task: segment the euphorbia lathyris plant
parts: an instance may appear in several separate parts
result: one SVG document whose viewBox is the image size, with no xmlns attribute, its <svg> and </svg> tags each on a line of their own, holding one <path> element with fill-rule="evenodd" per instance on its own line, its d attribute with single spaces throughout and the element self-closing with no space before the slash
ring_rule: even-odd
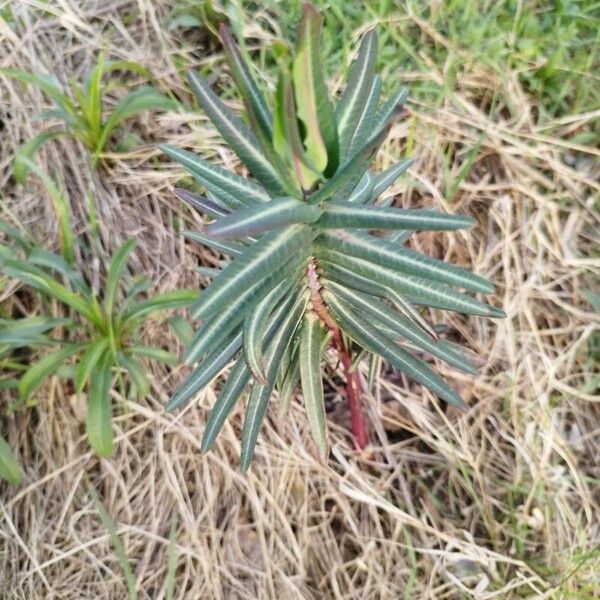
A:
<svg viewBox="0 0 600 600">
<path fill-rule="evenodd" d="M 203 322 L 187 350 L 187 361 L 197 365 L 166 408 L 181 407 L 205 386 L 237 355 L 236 361 L 209 416 L 201 446 L 208 450 L 247 385 L 251 386 L 243 430 L 241 465 L 245 471 L 251 461 L 260 425 L 275 387 L 284 411 L 299 382 L 314 440 L 321 454 L 327 452 L 327 432 L 321 373 L 322 354 L 331 346 L 338 352 L 344 367 L 356 445 L 363 447 L 368 443 L 361 408 L 361 382 L 355 363 L 367 354 L 380 357 L 451 404 L 461 406 L 461 398 L 415 354 L 425 352 L 471 374 L 475 370 L 457 347 L 441 340 L 416 306 L 424 306 L 490 317 L 503 317 L 503 312 L 455 289 L 487 293 L 494 291 L 490 282 L 465 270 L 407 249 L 403 244 L 413 230 L 454 230 L 472 225 L 472 218 L 426 210 L 408 210 L 391 207 L 390 199 L 379 201 L 381 194 L 411 165 L 405 160 L 376 175 L 367 167 L 401 112 L 407 93 L 404 88 L 380 105 L 381 78 L 375 74 L 377 37 L 374 30 L 364 35 L 346 87 L 335 106 L 327 94 L 320 53 L 321 14 L 306 3 L 293 54 L 283 44 L 276 47 L 280 70 L 272 111 L 225 26 L 220 31 L 230 69 L 244 102 L 248 126 L 228 108 L 196 73 L 189 73 L 189 82 L 203 110 L 249 170 L 252 179 L 244 178 L 177 148 L 163 145 L 163 151 L 186 167 L 208 192 L 204 198 L 180 189 L 179 196 L 215 220 L 200 233 L 188 232 L 189 238 L 232 256 L 231 262 L 219 272 L 209 271 L 214 279 L 192 308 L 192 315 Z M 371 234 L 372 229 L 394 231 L 384 238 Z"/>
</svg>

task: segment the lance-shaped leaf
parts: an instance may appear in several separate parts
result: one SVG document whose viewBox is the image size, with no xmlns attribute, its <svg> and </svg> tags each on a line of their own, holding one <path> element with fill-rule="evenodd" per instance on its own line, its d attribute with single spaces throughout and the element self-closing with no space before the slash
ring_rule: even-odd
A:
<svg viewBox="0 0 600 600">
<path fill-rule="evenodd" d="M 275 100 L 275 117 L 273 139 L 275 149 L 291 166 L 303 190 L 311 190 L 322 175 L 306 155 L 300 134 L 292 84 L 289 68 L 286 64 L 281 63 L 281 71 L 277 85 Z"/>
<path fill-rule="evenodd" d="M 341 96 L 335 110 L 335 118 L 337 125 L 341 158 L 345 157 L 348 152 L 352 138 L 366 106 L 373 87 L 377 49 L 377 35 L 375 30 L 370 30 L 363 36 L 358 55 L 350 70 L 347 86 Z"/>
<path fill-rule="evenodd" d="M 305 408 L 313 439 L 321 455 L 326 456 L 328 447 L 326 420 L 320 362 L 321 358 L 320 350 L 322 335 L 320 319 L 314 312 L 310 311 L 305 315 L 300 332 L 299 351 L 300 374 Z"/>
<path fill-rule="evenodd" d="M 416 230 L 454 230 L 472 226 L 475 221 L 469 217 L 457 215 L 451 215 L 439 212 L 422 209 L 403 209 L 391 207 L 383 207 L 344 202 L 328 203 L 323 206 L 323 213 L 318 222 L 319 226 L 325 228 L 409 229 Z"/>
<path fill-rule="evenodd" d="M 201 450 L 204 452 L 208 451 L 214 442 L 226 419 L 233 409 L 244 389 L 250 380 L 251 373 L 243 356 L 240 356 L 233 367 L 208 417 L 201 444 Z M 263 349 L 269 344 L 296 300 L 296 296 L 290 295 L 274 312 L 265 333 Z"/>
<path fill-rule="evenodd" d="M 478 301 L 447 286 L 400 273 L 377 264 L 330 249 L 319 248 L 318 257 L 322 259 L 341 266 L 393 289 L 406 296 L 412 302 L 466 314 L 501 317 L 505 313 Z"/>
<path fill-rule="evenodd" d="M 393 366 L 417 382 L 428 388 L 444 400 L 458 407 L 465 407 L 462 399 L 438 376 L 426 365 L 401 348 L 391 339 L 378 331 L 367 322 L 359 317 L 348 305 L 330 292 L 326 291 L 323 295 L 325 301 L 334 318 L 343 330 L 357 343 L 370 351 L 379 355 L 386 360 Z"/>
<path fill-rule="evenodd" d="M 352 190 L 366 172 L 368 163 L 375 154 L 387 136 L 388 131 L 397 114 L 392 113 L 387 121 L 380 127 L 374 130 L 374 132 L 354 155 L 348 159 L 344 165 L 337 170 L 333 176 L 329 179 L 314 193 L 309 198 L 309 202 L 315 204 L 328 200 L 347 185 Z"/>
<path fill-rule="evenodd" d="M 100 337 L 93 342 L 89 343 L 78 364 L 74 381 L 76 394 L 81 394 L 93 371 L 98 365 L 101 358 L 104 354 L 108 347 L 108 339 L 105 337 Z"/>
<path fill-rule="evenodd" d="M 242 344 L 242 335 L 240 331 L 234 336 L 230 342 L 222 346 L 218 347 L 203 360 L 182 383 L 165 407 L 165 411 L 171 411 L 186 404 L 199 392 L 215 378 L 229 362 L 240 348 Z"/>
<path fill-rule="evenodd" d="M 474 374 L 478 371 L 459 354 L 448 347 L 434 342 L 430 337 L 414 326 L 409 319 L 391 310 L 389 306 L 372 296 L 367 296 L 359 292 L 351 291 L 343 286 L 328 281 L 325 286 L 337 297 L 353 306 L 363 318 L 371 322 L 380 322 L 406 340 L 414 343 L 417 347 L 466 372 Z"/>
<path fill-rule="evenodd" d="M 186 238 L 206 246 L 224 254 L 231 256 L 238 256 L 242 254 L 244 249 L 240 244 L 233 242 L 229 242 L 218 239 L 216 239 L 202 233 L 193 231 L 184 231 L 183 234 Z"/>
<path fill-rule="evenodd" d="M 81 350 L 82 344 L 69 344 L 49 354 L 30 366 L 21 377 L 17 388 L 22 399 L 26 401 L 30 399 L 43 382 L 56 373 L 66 360 L 77 352 Z"/>
<path fill-rule="evenodd" d="M 321 210 L 317 207 L 290 197 L 275 198 L 265 205 L 258 205 L 241 209 L 205 227 L 205 231 L 210 235 L 222 238 L 237 238 L 256 235 L 264 232 L 298 223 L 311 223 L 317 220 L 321 214 Z"/>
<path fill-rule="evenodd" d="M 219 166 L 206 162 L 190 152 L 163 143 L 159 148 L 166 154 L 178 162 L 200 181 L 199 182 L 226 204 L 232 210 L 249 204 L 264 203 L 270 201 L 270 196 L 263 188 L 248 180 Z"/>
<path fill-rule="evenodd" d="M 283 297 L 290 289 L 294 281 L 294 277 L 287 277 L 276 286 L 260 301 L 256 305 L 245 318 L 243 329 L 243 350 L 246 361 L 255 378 L 262 383 L 266 382 L 265 364 L 262 353 L 263 341 L 264 334 L 270 315 Z"/>
<path fill-rule="evenodd" d="M 180 199 L 188 204 L 198 211 L 212 218 L 219 218 L 227 215 L 232 212 L 219 201 L 195 194 L 187 190 L 180 188 L 176 188 L 175 193 Z"/>
<path fill-rule="evenodd" d="M 358 232 L 342 232 L 333 231 L 321 234 L 317 239 L 317 243 L 332 247 L 341 252 L 371 261 L 385 267 L 434 281 L 460 287 L 477 292 L 490 293 L 494 291 L 494 286 L 483 278 L 475 275 L 466 270 L 386 241 L 385 239 Z"/>
<path fill-rule="evenodd" d="M 268 140 L 272 139 L 272 117 L 264 98 L 249 69 L 242 57 L 235 41 L 228 27 L 223 22 L 220 26 L 220 34 L 228 64 L 231 70 L 231 74 L 242 97 L 248 114 L 249 120 L 258 136 Z"/>
<path fill-rule="evenodd" d="M 107 275 L 104 298 L 105 310 L 107 315 L 111 315 L 113 312 L 120 282 L 122 275 L 126 267 L 130 255 L 136 244 L 136 240 L 132 239 L 122 244 L 113 255 Z"/>
<path fill-rule="evenodd" d="M 281 382 L 276 384 L 279 394 L 278 416 L 284 416 L 289 410 L 291 398 L 295 389 L 300 381 L 300 371 L 299 352 L 295 351 L 292 355 L 288 367 L 281 376 Z"/>
<path fill-rule="evenodd" d="M 199 360 L 210 349 L 216 347 L 232 333 L 241 323 L 249 310 L 267 294 L 272 285 L 277 285 L 281 280 L 289 275 L 289 271 L 286 267 L 274 271 L 261 281 L 243 288 L 239 288 L 236 297 L 226 304 L 222 308 L 217 314 L 206 320 L 195 335 L 186 352 L 185 362 L 192 363 Z M 194 306 L 190 309 L 194 311 Z"/>
<path fill-rule="evenodd" d="M 374 176 L 368 171 L 366 171 L 350 195 L 345 198 L 345 202 L 352 204 L 364 204 L 371 198 L 374 181 Z"/>
<path fill-rule="evenodd" d="M 296 197 L 299 193 L 291 175 L 274 151 L 267 159 L 264 147 L 260 146 L 257 138 L 227 106 L 222 102 L 198 74 L 189 72 L 188 79 L 193 91 L 202 107 L 224 139 L 232 148 L 254 176 L 272 194 L 278 196 L 291 195 Z"/>
<path fill-rule="evenodd" d="M 371 199 L 375 200 L 388 188 L 403 174 L 406 172 L 413 162 L 413 158 L 408 158 L 402 160 L 386 169 L 375 176 L 372 190 Z"/>
<path fill-rule="evenodd" d="M 300 263 L 298 254 L 301 250 L 307 252 L 311 241 L 316 237 L 316 232 L 306 225 L 294 225 L 265 234 L 261 238 L 230 263 L 202 294 L 192 314 L 196 318 L 207 318 L 219 311 L 236 297 L 240 291 L 260 281 L 265 275 L 278 269 L 294 258 L 296 265 Z"/>
<path fill-rule="evenodd" d="M 376 282 L 372 279 L 358 274 L 350 269 L 328 263 L 322 263 L 322 269 L 326 277 L 351 289 L 360 291 L 381 298 L 390 299 L 397 309 L 425 332 L 430 337 L 434 340 L 438 341 L 438 335 L 436 331 L 410 302 L 398 292 L 391 288 Z"/>
<path fill-rule="evenodd" d="M 112 457 L 113 449 L 112 410 L 110 392 L 112 382 L 111 359 L 110 353 L 106 352 L 100 360 L 91 375 L 86 422 L 86 431 L 89 443 L 100 457 Z"/>
<path fill-rule="evenodd" d="M 347 156 L 352 156 L 357 152 L 361 145 L 363 140 L 367 138 L 374 129 L 376 122 L 376 116 L 382 85 L 381 77 L 377 74 L 374 78 L 370 91 L 361 113 L 347 152 Z"/>
<path fill-rule="evenodd" d="M 308 3 L 303 5 L 303 15 L 297 32 L 296 55 L 293 66 L 293 82 L 298 116 L 305 126 L 305 144 L 309 158 L 319 171 L 331 174 L 338 166 L 339 147 L 333 111 L 325 83 L 320 45 L 320 40 L 323 15 Z"/>
<path fill-rule="evenodd" d="M 266 357 L 267 377 L 267 383 L 263 385 L 256 382 L 253 386 L 246 411 L 243 428 L 241 447 L 240 466 L 243 471 L 247 471 L 253 456 L 259 430 L 262 423 L 275 382 L 277 373 L 284 354 L 293 337 L 295 331 L 299 324 L 308 301 L 308 290 L 303 290 L 297 298 L 292 308 L 285 316 L 277 332 L 274 337 Z"/>
</svg>

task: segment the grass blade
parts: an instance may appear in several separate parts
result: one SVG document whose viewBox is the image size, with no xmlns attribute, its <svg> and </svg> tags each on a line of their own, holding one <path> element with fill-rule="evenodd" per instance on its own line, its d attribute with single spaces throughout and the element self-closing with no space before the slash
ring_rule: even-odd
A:
<svg viewBox="0 0 600 600">
<path fill-rule="evenodd" d="M 103 525 L 109 535 L 110 540 L 117 556 L 118 562 L 124 575 L 128 590 L 129 596 L 129 600 L 137 600 L 136 581 L 123 544 L 117 533 L 115 525 L 106 508 L 95 489 L 90 486 L 88 492 Z"/>
</svg>

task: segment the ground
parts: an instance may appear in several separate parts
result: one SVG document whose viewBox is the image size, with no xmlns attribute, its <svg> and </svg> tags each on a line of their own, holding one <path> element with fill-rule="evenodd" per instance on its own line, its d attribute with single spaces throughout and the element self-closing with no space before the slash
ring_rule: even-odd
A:
<svg viewBox="0 0 600 600">
<path fill-rule="evenodd" d="M 337 389 L 335 357 L 331 357 L 329 402 L 332 449 L 326 465 L 315 458 L 301 403 L 296 399 L 286 420 L 270 412 L 248 476 L 237 469 L 242 407 L 233 414 L 211 453 L 201 455 L 199 441 L 219 380 L 183 411 L 168 415 L 162 408 L 190 367 L 162 368 L 148 363 L 153 389 L 143 401 L 113 395 L 117 441 L 114 459 L 97 459 L 85 443 L 81 402 L 61 380 L 51 379 L 32 405 L 2 418 L 2 431 L 24 467 L 25 479 L 19 487 L 0 484 L 0 597 L 8 599 L 125 598 L 128 592 L 123 560 L 130 565 L 139 599 L 166 597 L 169 563 L 174 564 L 175 598 L 502 598 L 594 598 L 600 596 L 600 455 L 598 351 L 600 318 L 585 292 L 598 292 L 600 110 L 598 77 L 599 7 L 589 2 L 321 2 L 327 18 L 324 42 L 332 90 L 339 90 L 361 33 L 375 26 L 380 31 L 380 66 L 387 95 L 402 84 L 411 87 L 410 114 L 396 124 L 375 163 L 378 170 L 409 154 L 416 159 L 408 175 L 395 185 L 397 207 L 425 206 L 474 216 L 478 224 L 467 232 L 413 236 L 411 247 L 469 268 L 498 284 L 491 301 L 508 312 L 505 321 L 435 314 L 434 321 L 448 323 L 450 338 L 463 342 L 482 359 L 479 376 L 462 375 L 437 365 L 469 403 L 465 414 L 442 409 L 432 396 L 386 369 L 364 401 L 371 424 L 371 448 L 356 454 L 348 433 L 348 412 Z M 91 281 L 99 282 L 110 253 L 125 239 L 138 239 L 132 270 L 150 277 L 155 292 L 207 285 L 193 267 L 217 265 L 218 255 L 185 241 L 179 231 L 201 226 L 202 218 L 181 204 L 172 193 L 185 174 L 156 150 L 157 142 L 174 143 L 242 173 L 234 157 L 193 102 L 182 73 L 199 67 L 237 108 L 220 47 L 202 24 L 200 3 L 139 0 L 4 2 L 0 8 L 0 66 L 53 74 L 62 82 L 81 80 L 101 50 L 149 68 L 155 85 L 193 108 L 189 112 L 145 113 L 126 123 L 95 170 L 81 144 L 68 138 L 49 141 L 35 158 L 66 193 L 73 226 L 84 242 L 90 237 L 89 206 L 95 206 L 100 247 L 96 261 L 78 261 Z M 11 171 L 15 151 L 48 124 L 33 117 L 51 104 L 42 93 L 0 76 L 0 217 L 14 226 L 33 232 L 46 247 L 57 249 L 58 233 L 52 202 L 35 177 L 16 185 Z M 263 84 L 272 89 L 271 41 L 294 31 L 298 2 L 223 4 L 235 31 L 246 38 L 245 51 L 264 67 Z M 162 320 L 149 322 L 143 334 L 148 342 L 181 353 L 181 345 Z M 0 288 L 2 305 L 29 313 L 37 308 L 14 281 Z M 96 489 L 125 551 L 120 556 L 88 490 Z M 107 93 L 107 106 L 124 93 L 119 87 Z M 133 89 L 142 79 L 128 75 L 120 80 Z"/>
</svg>

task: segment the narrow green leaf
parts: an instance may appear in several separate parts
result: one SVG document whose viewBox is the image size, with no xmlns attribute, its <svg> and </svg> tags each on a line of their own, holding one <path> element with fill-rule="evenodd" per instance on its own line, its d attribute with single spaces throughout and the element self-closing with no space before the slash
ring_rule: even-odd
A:
<svg viewBox="0 0 600 600">
<path fill-rule="evenodd" d="M 406 172 L 413 162 L 413 158 L 408 158 L 402 160 L 386 169 L 375 176 L 371 199 L 375 200 L 401 176 Z"/>
<path fill-rule="evenodd" d="M 455 406 L 464 407 L 463 401 L 449 386 L 426 365 L 399 347 L 388 337 L 379 332 L 364 320 L 359 318 L 355 312 L 344 302 L 327 290 L 323 296 L 334 318 L 347 335 L 362 346 L 379 355 L 408 376 L 432 391 L 444 400 Z"/>
<path fill-rule="evenodd" d="M 24 401 L 29 400 L 44 381 L 56 373 L 63 363 L 82 348 L 82 344 L 69 344 L 45 356 L 37 362 L 31 365 L 20 378 L 18 388 L 19 394 Z"/>
<path fill-rule="evenodd" d="M 175 188 L 175 193 L 178 197 L 198 211 L 212 218 L 219 218 L 228 215 L 231 211 L 222 205 L 220 201 L 216 201 L 181 188 Z"/>
<path fill-rule="evenodd" d="M 0 69 L 0 75 L 4 75 L 12 78 L 27 84 L 33 85 L 41 90 L 61 107 L 70 114 L 76 114 L 75 108 L 69 97 L 63 93 L 59 85 L 54 78 L 45 74 L 37 74 L 11 69 Z"/>
<path fill-rule="evenodd" d="M 123 316 L 125 323 L 130 324 L 144 318 L 153 313 L 168 310 L 187 307 L 191 302 L 197 298 L 198 294 L 197 290 L 189 290 L 183 289 L 164 293 L 139 302 L 133 305 L 131 309 Z"/>
<path fill-rule="evenodd" d="M 189 231 L 184 231 L 183 234 L 186 238 L 209 247 L 217 251 L 230 256 L 237 256 L 243 254 L 243 246 L 234 242 L 226 242 L 219 239 L 215 239 L 209 236 L 199 232 Z"/>
<path fill-rule="evenodd" d="M 128 560 L 125 549 L 118 535 L 115 525 L 100 498 L 96 490 L 90 486 L 88 492 L 99 515 L 102 523 L 109 535 L 110 540 L 113 547 L 126 582 L 129 595 L 129 600 L 137 600 L 137 590 L 136 580 Z"/>
<path fill-rule="evenodd" d="M 86 283 L 81 273 L 75 269 L 73 265 L 69 264 L 63 256 L 50 252 L 39 246 L 35 246 L 27 255 L 27 260 L 28 264 L 33 265 L 54 271 L 60 274 L 69 282 L 73 289 L 84 297 L 91 294 L 91 289 Z"/>
<path fill-rule="evenodd" d="M 290 172 L 288 175 L 282 164 L 276 168 L 267 158 L 256 137 L 226 105 L 222 102 L 198 74 L 191 71 L 188 75 L 188 80 L 201 106 L 224 139 L 232 148 L 254 176 L 272 195 L 281 196 L 289 195 L 297 197 L 299 194 Z M 271 160 L 276 158 L 274 151 Z"/>
<path fill-rule="evenodd" d="M 290 289 L 295 282 L 293 277 L 285 277 L 277 286 L 273 287 L 267 295 L 260 301 L 256 305 L 244 319 L 243 334 L 243 350 L 246 361 L 255 378 L 259 380 L 263 383 L 266 381 L 265 364 L 262 354 L 263 340 L 265 330 L 270 316 L 279 302 Z"/>
<path fill-rule="evenodd" d="M 273 229 L 300 223 L 311 223 L 317 220 L 321 214 L 321 210 L 317 207 L 289 197 L 275 198 L 265 205 L 258 205 L 241 209 L 230 215 L 223 217 L 216 222 L 205 227 L 205 231 L 210 235 L 225 238 L 237 238 L 256 235 Z"/>
<path fill-rule="evenodd" d="M 145 397 L 148 393 L 150 389 L 150 383 L 143 369 L 138 361 L 132 356 L 118 350 L 117 355 L 117 363 L 126 370 L 131 381 L 135 387 L 136 396 L 139 398 Z"/>
<path fill-rule="evenodd" d="M 136 240 L 132 239 L 122 244 L 116 251 L 112 258 L 107 275 L 104 299 L 105 310 L 108 315 L 112 315 L 114 309 L 120 281 L 130 256 L 136 244 Z"/>
<path fill-rule="evenodd" d="M 395 290 L 389 287 L 375 281 L 371 278 L 361 275 L 350 269 L 328 263 L 322 265 L 326 277 L 351 289 L 360 291 L 378 297 L 387 299 L 389 298 L 398 310 L 412 321 L 433 339 L 437 340 L 438 336 L 435 330 L 409 301 L 403 296 Z"/>
<path fill-rule="evenodd" d="M 473 274 L 466 270 L 391 243 L 385 239 L 358 232 L 346 232 L 341 233 L 334 231 L 322 233 L 315 242 L 324 246 L 334 247 L 338 251 L 353 256 L 374 262 L 385 267 L 434 281 L 460 287 L 477 292 L 490 293 L 494 291 L 494 286 L 483 278 Z"/>
<path fill-rule="evenodd" d="M 186 168 L 204 186 L 224 202 L 230 209 L 234 209 L 251 204 L 268 202 L 271 198 L 265 189 L 251 181 L 221 167 L 204 161 L 192 153 L 163 143 L 159 149 Z M 226 195 L 224 200 L 223 196 L 224 191 Z"/>
<path fill-rule="evenodd" d="M 457 215 L 451 215 L 435 211 L 420 209 L 402 209 L 391 207 L 383 207 L 344 202 L 328 203 L 323 206 L 323 213 L 318 222 L 319 226 L 325 228 L 358 228 L 381 229 L 395 229 L 430 230 L 435 231 L 454 230 L 471 226 L 475 221 L 469 217 Z"/>
<path fill-rule="evenodd" d="M 353 135 L 356 130 L 372 89 L 375 72 L 375 64 L 377 52 L 377 35 L 375 30 L 370 30 L 363 36 L 357 58 L 350 69 L 347 85 L 335 109 L 335 117 L 338 132 L 341 157 L 345 157 L 349 150 Z"/>
<path fill-rule="evenodd" d="M 494 308 L 480 302 L 445 285 L 432 282 L 413 276 L 403 274 L 371 262 L 329 249 L 319 249 L 318 257 L 331 263 L 339 265 L 353 272 L 391 288 L 406 296 L 411 302 L 467 314 L 474 314 L 484 316 L 495 316 L 497 312 Z"/>
<path fill-rule="evenodd" d="M 399 336 L 413 343 L 420 349 L 437 357 L 451 365 L 471 374 L 477 373 L 476 369 L 459 354 L 448 347 L 435 342 L 427 335 L 414 326 L 410 320 L 390 309 L 390 307 L 372 296 L 367 296 L 334 283 L 327 282 L 326 286 L 335 296 L 353 306 L 362 317 L 370 323 L 379 322 L 385 325 Z"/>
<path fill-rule="evenodd" d="M 201 443 L 202 452 L 208 451 L 214 442 L 227 417 L 231 412 L 251 377 L 251 373 L 246 364 L 244 357 L 240 356 L 231 371 L 209 415 Z M 296 299 L 292 294 L 273 312 L 264 336 L 263 349 L 268 346 L 286 316 L 290 311 Z"/>
<path fill-rule="evenodd" d="M 91 374 L 88 398 L 88 407 L 86 419 L 86 433 L 91 447 L 99 456 L 107 458 L 113 455 L 112 407 L 111 406 L 110 391 L 112 383 L 112 365 L 110 353 L 106 351 Z"/>
<path fill-rule="evenodd" d="M 372 174 L 368 171 L 366 171 L 352 192 L 346 197 L 345 202 L 352 204 L 364 204 L 369 200 L 373 190 L 374 178 Z"/>
<path fill-rule="evenodd" d="M 129 93 L 121 100 L 110 114 L 103 126 L 95 148 L 96 153 L 102 152 L 111 134 L 118 125 L 130 117 L 145 111 L 156 110 L 165 111 L 178 110 L 179 104 L 173 100 L 167 97 L 151 86 L 144 86 Z"/>
<path fill-rule="evenodd" d="M 322 333 L 320 319 L 312 310 L 305 315 L 300 333 L 300 340 L 299 357 L 301 381 L 305 408 L 313 439 L 321 455 L 326 457 L 328 450 L 327 429 L 320 362 L 320 348 Z"/>
<path fill-rule="evenodd" d="M 359 149 L 362 144 L 363 140 L 367 139 L 375 127 L 377 110 L 381 92 L 382 82 L 380 75 L 378 73 L 374 78 L 367 98 L 361 113 L 351 140 L 347 156 L 353 156 Z"/>
<path fill-rule="evenodd" d="M 92 342 L 88 343 L 87 347 L 80 360 L 77 368 L 74 381 L 76 394 L 80 395 L 90 377 L 92 372 L 97 366 L 102 356 L 108 348 L 108 342 L 107 338 L 98 338 Z"/>
<path fill-rule="evenodd" d="M 404 103 L 408 95 L 408 90 L 406 87 L 402 87 L 386 101 L 375 117 L 374 128 L 377 129 L 381 127 L 385 127 L 390 121 L 390 117 L 394 119 L 401 114 Z"/>
<path fill-rule="evenodd" d="M 14 178 L 17 183 L 24 183 L 29 170 L 27 165 L 23 158 L 31 160 L 33 156 L 39 149 L 46 142 L 56 138 L 68 135 L 68 132 L 61 130 L 46 130 L 35 136 L 31 140 L 20 147 L 14 157 L 14 167 L 13 172 Z"/>
<path fill-rule="evenodd" d="M 281 385 L 278 384 L 279 396 L 279 403 L 278 412 L 279 416 L 284 416 L 289 410 L 291 399 L 296 388 L 300 381 L 300 360 L 298 352 L 294 352 L 290 362 L 289 367 L 283 377 Z"/>
<path fill-rule="evenodd" d="M 265 139 L 272 140 L 272 117 L 264 98 L 241 55 L 233 37 L 228 27 L 223 22 L 220 27 L 220 35 L 225 51 L 225 55 L 231 71 L 232 76 L 242 96 L 250 121 Z"/>
<path fill-rule="evenodd" d="M 60 191 L 55 183 L 47 173 L 35 162 L 25 156 L 20 156 L 18 161 L 28 170 L 35 174 L 42 182 L 46 188 L 51 199 L 52 203 L 59 225 L 62 255 L 70 263 L 74 263 L 74 250 L 76 243 L 75 237 L 71 228 L 69 219 L 70 213 L 70 208 L 66 198 Z"/>
<path fill-rule="evenodd" d="M 129 347 L 125 350 L 125 353 L 147 358 L 172 366 L 177 365 L 181 360 L 174 354 L 163 349 L 150 346 L 137 345 Z"/>
<path fill-rule="evenodd" d="M 33 343 L 44 333 L 55 328 L 70 323 L 68 319 L 38 316 L 15 319 L 0 319 L 0 344 L 7 345 L 16 348 Z"/>
<path fill-rule="evenodd" d="M 240 464 L 242 471 L 247 471 L 253 456 L 259 431 L 275 384 L 277 373 L 286 350 L 289 345 L 300 322 L 308 301 L 308 293 L 305 289 L 299 295 L 290 311 L 286 314 L 272 342 L 266 357 L 266 367 L 267 383 L 263 385 L 257 382 L 253 385 L 246 411 L 242 434 Z"/>
<path fill-rule="evenodd" d="M 0 435 L 0 478 L 4 479 L 13 485 L 19 485 L 22 480 L 23 474 L 21 469 L 8 444 L 2 435 Z"/>
<path fill-rule="evenodd" d="M 195 318 L 206 318 L 214 314 L 234 299 L 240 291 L 260 281 L 265 274 L 275 271 L 294 258 L 294 264 L 300 264 L 299 254 L 301 250 L 306 253 L 311 242 L 316 235 L 315 231 L 304 225 L 293 225 L 284 229 L 276 230 L 265 234 L 242 254 L 234 259 L 221 273 L 202 294 L 192 313 Z"/>
<path fill-rule="evenodd" d="M 216 349 L 210 354 L 198 365 L 180 386 L 165 407 L 165 411 L 171 411 L 186 404 L 201 390 L 216 377 L 229 362 L 240 348 L 242 344 L 242 334 L 238 333 L 227 343 Z"/>
<path fill-rule="evenodd" d="M 367 170 L 367 166 L 369 162 L 376 153 L 387 136 L 389 128 L 396 115 L 392 114 L 388 122 L 374 131 L 355 154 L 348 159 L 335 173 L 332 177 L 325 182 L 317 191 L 310 196 L 308 200 L 310 203 L 317 204 L 328 200 L 341 190 L 347 186 L 353 189 L 363 176 Z"/>
</svg>

